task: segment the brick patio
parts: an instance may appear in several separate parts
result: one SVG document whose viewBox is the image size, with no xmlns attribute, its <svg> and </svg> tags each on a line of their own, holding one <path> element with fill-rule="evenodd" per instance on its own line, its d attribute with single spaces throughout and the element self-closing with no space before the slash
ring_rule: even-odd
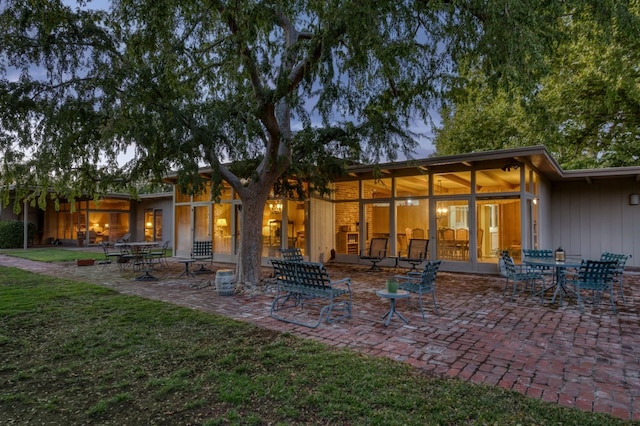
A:
<svg viewBox="0 0 640 426">
<path fill-rule="evenodd" d="M 501 277 L 446 273 L 438 274 L 437 295 L 440 311 L 437 316 L 426 302 L 427 319 L 423 321 L 419 311 L 400 300 L 397 307 L 410 321 L 408 325 L 394 317 L 386 328 L 380 317 L 388 308 L 389 302 L 378 297 L 375 292 L 394 271 L 366 272 L 367 266 L 328 264 L 332 278 L 351 277 L 353 282 L 354 310 L 352 319 L 310 329 L 270 318 L 269 310 L 273 294 L 268 286 L 261 287 L 261 293 L 218 296 L 214 287 L 215 273 L 177 279 L 184 266 L 171 259 L 169 268 L 152 272 L 161 280 L 150 282 L 134 281 L 138 273 L 119 271 L 116 265 L 79 267 L 72 263 L 48 264 L 0 256 L 0 265 L 11 266 L 60 277 L 80 279 L 106 286 L 126 294 L 136 295 L 218 314 L 273 330 L 285 331 L 304 338 L 309 338 L 337 347 L 343 347 L 374 356 L 382 356 L 407 363 L 425 372 L 514 390 L 528 396 L 587 411 L 602 412 L 624 419 L 640 420 L 640 356 L 636 351 L 640 346 L 640 328 L 637 305 L 640 300 L 640 274 L 628 273 L 625 277 L 627 305 L 617 304 L 618 314 L 612 315 L 606 300 L 600 309 L 587 306 L 582 316 L 573 299 L 561 305 L 543 304 L 521 293 L 511 304 L 508 296 L 501 296 L 504 281 Z M 230 264 L 214 264 L 214 268 L 229 268 Z M 270 269 L 265 267 L 263 275 L 268 276 Z"/>
</svg>

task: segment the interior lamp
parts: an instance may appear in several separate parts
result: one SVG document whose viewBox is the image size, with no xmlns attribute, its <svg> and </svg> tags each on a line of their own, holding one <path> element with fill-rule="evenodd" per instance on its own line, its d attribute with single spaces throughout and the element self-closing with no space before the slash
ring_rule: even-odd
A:
<svg viewBox="0 0 640 426">
<path fill-rule="evenodd" d="M 216 220 L 216 226 L 219 228 L 220 232 L 220 236 L 222 239 L 224 230 L 221 228 L 223 228 L 229 225 L 228 224 L 226 218 L 220 218 Z"/>
</svg>

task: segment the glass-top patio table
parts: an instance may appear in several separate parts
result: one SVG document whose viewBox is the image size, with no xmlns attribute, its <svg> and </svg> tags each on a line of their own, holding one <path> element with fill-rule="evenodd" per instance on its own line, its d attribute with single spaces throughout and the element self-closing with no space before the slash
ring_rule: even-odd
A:
<svg viewBox="0 0 640 426">
<path fill-rule="evenodd" d="M 552 257 L 524 257 L 523 262 L 528 266 L 542 268 L 553 268 L 555 271 L 555 276 L 553 284 L 541 291 L 543 293 L 550 289 L 556 288 L 555 289 L 551 303 L 555 303 L 556 297 L 560 294 L 560 305 L 562 305 L 562 295 L 568 293 L 566 286 L 566 276 L 565 272 L 567 268 L 579 268 L 582 263 L 581 257 L 567 256 L 565 261 L 557 261 Z"/>
</svg>

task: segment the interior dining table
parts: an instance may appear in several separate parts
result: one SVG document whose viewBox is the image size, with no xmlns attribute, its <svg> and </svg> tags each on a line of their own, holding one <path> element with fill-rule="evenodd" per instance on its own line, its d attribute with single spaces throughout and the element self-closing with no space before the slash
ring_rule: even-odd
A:
<svg viewBox="0 0 640 426">
<path fill-rule="evenodd" d="M 566 270 L 574 268 L 576 269 L 580 267 L 582 263 L 582 259 L 577 256 L 567 256 L 564 261 L 557 261 L 552 257 L 523 257 L 523 263 L 530 267 L 545 268 L 550 268 L 554 269 L 554 281 L 552 285 L 542 290 L 543 293 L 551 289 L 554 289 L 554 291 L 551 303 L 555 303 L 556 297 L 560 296 L 560 305 L 562 305 L 562 296 L 568 294 L 568 290 L 566 286 Z"/>
</svg>

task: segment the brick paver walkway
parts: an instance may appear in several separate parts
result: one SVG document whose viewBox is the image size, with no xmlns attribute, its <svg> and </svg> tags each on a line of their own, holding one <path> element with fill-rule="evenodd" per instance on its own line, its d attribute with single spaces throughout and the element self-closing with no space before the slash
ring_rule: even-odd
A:
<svg viewBox="0 0 640 426">
<path fill-rule="evenodd" d="M 116 265 L 79 267 L 72 263 L 48 264 L 0 256 L 0 265 L 11 266 L 60 277 L 84 280 L 112 288 L 125 294 L 136 295 L 218 314 L 273 330 L 283 331 L 338 347 L 344 347 L 374 356 L 383 356 L 406 363 L 427 372 L 514 390 L 528 396 L 583 410 L 608 413 L 623 419 L 640 420 L 640 325 L 637 306 L 640 302 L 640 275 L 632 273 L 625 277 L 627 306 L 618 304 L 618 314 L 613 316 L 606 302 L 600 309 L 587 306 L 582 316 L 573 299 L 561 306 L 541 303 L 521 293 L 513 302 L 501 295 L 504 282 L 503 278 L 462 274 L 440 273 L 437 280 L 437 295 L 440 311 L 437 315 L 428 307 L 425 322 L 417 309 L 398 301 L 398 308 L 410 321 L 408 325 L 394 317 L 387 328 L 380 317 L 388 308 L 388 301 L 380 299 L 375 293 L 394 272 L 371 273 L 356 265 L 327 265 L 333 278 L 351 277 L 353 281 L 354 310 L 352 319 L 330 324 L 323 323 L 316 330 L 272 319 L 268 314 L 273 294 L 266 285 L 261 293 L 218 296 L 214 288 L 215 273 L 199 275 L 195 278 L 176 278 L 185 267 L 173 260 L 170 267 L 153 273 L 161 279 L 154 282 L 137 282 L 132 271 L 120 272 Z M 229 268 L 229 265 L 214 264 L 215 268 Z M 271 271 L 264 268 L 265 277 Z"/>
</svg>

